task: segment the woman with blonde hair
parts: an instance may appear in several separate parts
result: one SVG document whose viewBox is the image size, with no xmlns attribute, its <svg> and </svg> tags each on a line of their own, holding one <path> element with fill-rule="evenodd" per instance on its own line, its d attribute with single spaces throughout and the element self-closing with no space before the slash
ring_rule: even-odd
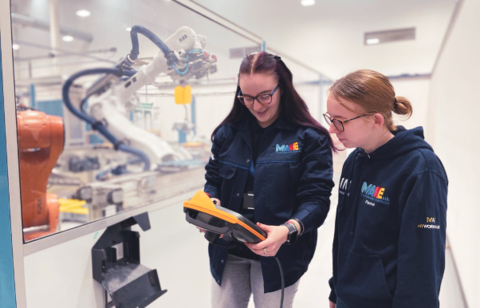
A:
<svg viewBox="0 0 480 308">
<path fill-rule="evenodd" d="M 438 297 L 445 265 L 446 214 L 447 206 L 447 176 L 442 164 L 430 145 L 424 139 L 422 126 L 409 130 L 393 124 L 392 113 L 408 116 L 412 115 L 412 106 L 406 98 L 396 95 L 388 77 L 372 70 L 360 70 L 349 74 L 335 82 L 331 88 L 324 117 L 330 125 L 330 133 L 335 134 L 346 148 L 356 148 L 349 156 L 343 166 L 340 182 L 333 248 L 333 276 L 329 282 L 332 290 L 329 298 L 331 307 L 344 308 L 373 307 L 377 308 L 408 307 L 439 307 Z"/>
</svg>

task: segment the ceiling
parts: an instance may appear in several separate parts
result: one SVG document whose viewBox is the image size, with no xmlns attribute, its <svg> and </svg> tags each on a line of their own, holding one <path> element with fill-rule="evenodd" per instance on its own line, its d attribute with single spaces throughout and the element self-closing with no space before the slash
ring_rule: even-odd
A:
<svg viewBox="0 0 480 308">
<path fill-rule="evenodd" d="M 267 48 L 271 48 L 282 55 L 296 60 L 331 79 L 336 79 L 356 69 L 367 68 L 379 71 L 389 76 L 428 74 L 432 71 L 458 0 L 316 0 L 316 5 L 303 7 L 299 0 L 191 0 L 261 38 L 266 42 Z M 60 42 L 63 54 L 83 53 L 80 61 L 71 57 L 64 57 L 56 62 L 51 59 L 20 61 L 20 59 L 45 58 L 49 52 L 50 36 L 48 31 L 49 13 L 49 0 L 11 0 L 12 12 L 38 21 L 46 25 L 44 29 L 21 22 L 15 22 L 12 29 L 14 42 L 23 45 L 15 53 L 17 77 L 31 69 L 26 63 L 32 63 L 34 71 L 30 78 L 58 74 L 50 69 L 54 65 L 62 64 L 61 74 L 72 74 L 83 62 L 101 59 L 110 66 L 131 49 L 129 35 L 125 28 L 135 24 L 140 24 L 150 29 L 162 38 L 166 38 L 180 26 L 188 25 L 208 38 L 206 50 L 218 55 L 220 67 L 214 78 L 236 77 L 239 59 L 229 59 L 229 48 L 252 47 L 253 42 L 169 0 L 142 0 L 141 6 L 130 0 L 81 0 L 63 0 L 58 3 L 60 28 L 73 29 L 92 37 L 91 41 L 76 40 L 70 43 Z M 364 32 L 411 28 L 416 28 L 416 38 L 412 40 L 374 45 L 364 45 Z M 142 55 L 150 56 L 158 52 L 153 44 L 141 40 Z M 75 15 L 75 11 L 82 8 L 90 10 L 93 16 L 82 18 Z M 309 80 L 318 76 L 309 71 L 305 78 Z M 108 51 L 115 46 L 116 53 Z M 299 76 L 297 67 L 293 71 Z M 42 49 L 38 45 L 47 46 Z"/>
<path fill-rule="evenodd" d="M 232 82 L 238 73 L 239 58 L 231 59 L 229 55 L 229 49 L 244 46 L 253 46 L 257 43 L 173 1 L 167 0 L 141 0 L 141 6 L 130 0 L 61 0 L 11 0 L 12 18 L 12 32 L 13 42 L 17 47 L 14 51 L 15 68 L 17 83 L 21 78 L 26 85 L 34 82 L 38 83 L 49 77 L 60 77 L 64 78 L 81 69 L 102 66 L 112 66 L 122 57 L 128 54 L 132 47 L 130 34 L 126 29 L 136 25 L 141 25 L 165 41 L 178 29 L 183 26 L 188 26 L 198 34 L 206 36 L 207 40 L 205 51 L 217 56 L 218 71 L 209 79 L 224 79 Z M 74 40 L 67 42 L 61 40 L 54 46 L 50 29 L 50 22 L 55 19 L 49 8 L 52 3 L 56 3 L 58 25 L 61 37 L 66 34 L 74 35 Z M 138 35 L 140 46 L 140 57 L 147 62 L 160 51 L 152 42 L 143 35 Z M 85 9 L 92 13 L 86 18 L 76 16 L 76 10 Z"/>
<path fill-rule="evenodd" d="M 379 71 L 390 76 L 425 74 L 430 74 L 433 68 L 458 0 L 364 0 L 360 1 L 348 0 L 316 0 L 316 5 L 303 7 L 298 0 L 194 0 L 199 4 L 264 39 L 267 46 L 293 58 L 321 72 L 330 78 L 336 79 L 356 69 L 367 68 Z M 398 29 L 416 27 L 416 39 L 412 40 L 374 45 L 364 45 L 364 32 Z"/>
</svg>

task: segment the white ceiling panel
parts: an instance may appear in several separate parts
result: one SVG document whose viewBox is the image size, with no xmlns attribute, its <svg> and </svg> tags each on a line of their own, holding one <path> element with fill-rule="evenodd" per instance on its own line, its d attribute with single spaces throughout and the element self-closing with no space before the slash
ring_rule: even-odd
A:
<svg viewBox="0 0 480 308">
<path fill-rule="evenodd" d="M 346 0 L 317 0 L 315 5 L 303 7 L 298 0 L 196 0 L 195 2 L 265 39 L 267 45 L 288 55 L 308 65 L 330 77 L 336 79 L 353 70 L 364 68 L 374 69 L 388 75 L 417 74 L 429 74 L 432 70 L 456 4 L 457 0 L 364 0 L 360 1 Z M 364 45 L 364 33 L 368 32 L 407 28 L 416 28 L 416 36 L 415 40 L 374 45 Z"/>
</svg>

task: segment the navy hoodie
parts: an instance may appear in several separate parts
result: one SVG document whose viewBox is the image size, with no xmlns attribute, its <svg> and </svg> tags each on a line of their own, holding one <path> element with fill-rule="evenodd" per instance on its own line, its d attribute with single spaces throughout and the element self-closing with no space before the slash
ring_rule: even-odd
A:
<svg viewBox="0 0 480 308">
<path fill-rule="evenodd" d="M 438 297 L 445 265 L 445 256 L 447 189 L 448 181 L 443 165 L 423 136 L 423 128 L 419 127 L 411 130 L 398 126 L 393 138 L 369 155 L 362 149 L 357 149 L 350 154 L 343 166 L 339 189 L 339 201 L 337 210 L 333 248 L 333 276 L 329 283 L 332 289 L 329 299 L 334 303 L 339 298 L 350 308 L 362 308 L 439 307 Z"/>
</svg>

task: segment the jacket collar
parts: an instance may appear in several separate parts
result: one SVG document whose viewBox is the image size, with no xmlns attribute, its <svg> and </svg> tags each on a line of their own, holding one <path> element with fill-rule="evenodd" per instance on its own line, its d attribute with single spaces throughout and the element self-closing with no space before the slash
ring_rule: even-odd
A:
<svg viewBox="0 0 480 308">
<path fill-rule="evenodd" d="M 273 127 L 277 129 L 282 130 L 296 131 L 295 126 L 296 125 L 292 123 L 287 120 L 283 110 L 277 119 L 268 127 L 266 128 Z M 247 117 L 241 120 L 231 124 L 232 127 L 238 130 L 247 131 L 251 126 L 251 122 L 249 121 L 256 121 L 255 117 L 249 112 Z"/>
</svg>

